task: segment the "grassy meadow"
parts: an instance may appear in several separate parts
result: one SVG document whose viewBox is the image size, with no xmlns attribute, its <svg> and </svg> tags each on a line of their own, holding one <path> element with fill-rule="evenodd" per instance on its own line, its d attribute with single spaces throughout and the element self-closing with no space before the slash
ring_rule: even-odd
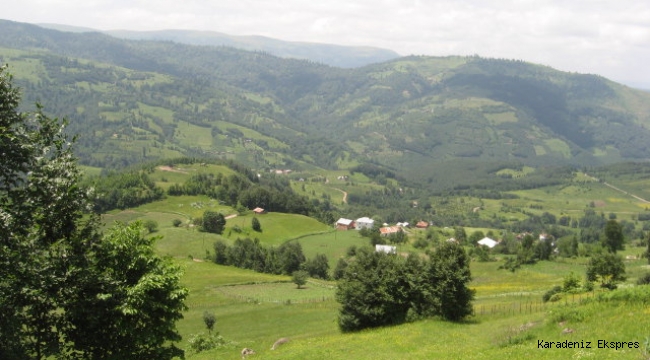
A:
<svg viewBox="0 0 650 360">
<path fill-rule="evenodd" d="M 172 257 L 184 270 L 183 284 L 191 290 L 184 318 L 177 325 L 184 339 L 177 345 L 187 350 L 187 359 L 240 359 L 242 347 L 256 350 L 250 359 L 505 359 L 528 357 L 538 359 L 647 359 L 650 355 L 650 322 L 645 321 L 650 313 L 647 302 L 605 302 L 593 300 L 605 292 L 596 287 L 595 291 L 564 295 L 556 302 L 542 303 L 542 295 L 554 286 L 561 285 L 565 276 L 573 272 L 583 280 L 588 258 L 558 259 L 523 266 L 516 273 L 498 269 L 505 257 L 497 254 L 495 262 L 471 262 L 472 280 L 469 286 L 477 292 L 474 303 L 475 315 L 463 322 L 453 323 L 434 319 L 349 334 L 340 333 L 337 324 L 338 305 L 335 300 L 335 282 L 311 280 L 299 290 L 288 276 L 277 276 L 217 265 L 210 260 L 213 244 L 218 238 L 228 243 L 244 237 L 257 238 L 267 246 L 278 246 L 287 241 L 299 241 L 308 259 L 320 253 L 328 257 L 331 270 L 350 246 L 365 246 L 369 242 L 355 231 L 334 231 L 332 227 L 303 216 L 277 213 L 256 215 L 263 231 L 252 231 L 252 213 L 239 214 L 236 210 L 203 196 L 169 196 L 164 200 L 123 211 L 113 211 L 103 216 L 108 226 L 114 221 L 155 220 L 160 227 L 152 236 L 161 236 L 156 243 L 158 253 Z M 522 216 L 521 211 L 577 216 L 593 202 L 597 212 L 617 214 L 618 218 L 632 220 L 634 212 L 643 211 L 643 205 L 629 196 L 594 181 L 576 181 L 574 185 L 516 192 L 518 199 L 495 200 L 468 198 L 451 200 L 444 205 L 465 212 L 481 206 L 480 216 Z M 214 313 L 217 320 L 214 328 L 228 343 L 223 347 L 199 353 L 189 351 L 189 340 L 194 335 L 207 332 L 201 316 L 205 311 Z M 645 249 L 628 244 L 623 252 L 628 278 L 620 287 L 623 291 L 633 289 L 638 278 L 650 270 L 647 260 L 638 258 Z M 229 216 L 223 235 L 204 233 L 188 224 L 208 209 Z M 328 183 L 307 181 L 303 191 L 299 182 L 293 185 L 300 191 L 343 196 L 335 188 L 347 191 L 345 180 Z M 161 184 L 180 182 L 191 172 L 206 171 L 196 165 L 175 171 L 157 169 L 152 176 Z M 552 349 L 538 348 L 539 341 L 564 341 L 591 342 L 592 348 Z M 633 342 L 633 349 L 598 348 L 598 340 Z M 276 340 L 285 337 L 291 340 L 274 351 L 269 348 Z M 414 229 L 410 231 L 410 241 L 423 234 Z M 400 246 L 400 252 L 416 250 L 409 244 Z M 450 234 L 451 229 L 437 228 L 441 236 Z M 173 219 L 183 220 L 180 228 L 172 225 Z M 475 230 L 490 230 L 466 228 L 468 234 Z"/>
</svg>

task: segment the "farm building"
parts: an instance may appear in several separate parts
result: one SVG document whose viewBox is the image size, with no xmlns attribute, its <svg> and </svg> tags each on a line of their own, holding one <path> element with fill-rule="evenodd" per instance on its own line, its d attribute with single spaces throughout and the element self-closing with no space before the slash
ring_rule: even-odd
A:
<svg viewBox="0 0 650 360">
<path fill-rule="evenodd" d="M 418 221 L 416 225 L 415 224 L 416 228 L 421 228 L 425 229 L 429 227 L 429 223 L 425 221 Z"/>
<path fill-rule="evenodd" d="M 492 248 L 498 244 L 498 242 L 488 237 L 484 237 L 484 238 L 478 241 L 477 243 L 480 245 L 486 246 L 490 248 Z"/>
<path fill-rule="evenodd" d="M 402 227 L 398 226 L 390 226 L 386 227 L 381 227 L 380 230 L 380 235 L 386 237 L 384 236 L 389 236 L 389 235 L 398 233 L 403 231 Z"/>
<path fill-rule="evenodd" d="M 355 221 L 355 226 L 357 230 L 366 229 L 372 229 L 374 225 L 374 220 L 367 217 L 363 217 L 358 219 Z"/>
<path fill-rule="evenodd" d="M 257 207 L 251 211 L 255 212 L 254 213 L 259 215 L 261 214 L 265 214 L 266 212 L 263 208 Z"/>
<path fill-rule="evenodd" d="M 354 220 L 344 218 L 340 218 L 336 223 L 336 229 L 339 230 L 348 230 L 353 229 L 355 228 L 355 224 Z"/>
<path fill-rule="evenodd" d="M 378 252 L 383 252 L 389 254 L 396 254 L 396 246 L 384 245 L 377 244 L 376 246 L 375 244 L 375 251 Z"/>
</svg>

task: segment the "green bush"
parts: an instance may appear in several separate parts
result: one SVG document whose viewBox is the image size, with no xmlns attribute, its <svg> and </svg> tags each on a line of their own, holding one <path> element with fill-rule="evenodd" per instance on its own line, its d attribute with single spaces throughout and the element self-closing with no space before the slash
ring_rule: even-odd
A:
<svg viewBox="0 0 650 360">
<path fill-rule="evenodd" d="M 551 297 L 557 294 L 562 292 L 562 287 L 558 285 L 556 285 L 545 293 L 542 298 L 544 302 L 546 302 L 550 301 Z"/>
<path fill-rule="evenodd" d="M 572 322 L 582 322 L 589 315 L 586 309 L 577 305 L 573 304 L 574 305 L 562 306 L 556 308 L 550 312 L 550 322 L 557 323 L 565 321 Z"/>
<path fill-rule="evenodd" d="M 573 272 L 570 273 L 564 277 L 562 291 L 566 292 L 570 292 L 577 291 L 581 286 L 581 281 L 579 276 Z"/>
<path fill-rule="evenodd" d="M 149 219 L 144 221 L 143 226 L 147 229 L 148 233 L 153 233 L 157 231 L 158 229 L 158 224 L 155 220 Z"/>
<path fill-rule="evenodd" d="M 194 353 L 198 353 L 209 350 L 225 346 L 227 343 L 219 333 L 215 333 L 214 335 L 207 335 L 202 333 L 191 335 L 188 340 L 190 351 Z"/>
</svg>

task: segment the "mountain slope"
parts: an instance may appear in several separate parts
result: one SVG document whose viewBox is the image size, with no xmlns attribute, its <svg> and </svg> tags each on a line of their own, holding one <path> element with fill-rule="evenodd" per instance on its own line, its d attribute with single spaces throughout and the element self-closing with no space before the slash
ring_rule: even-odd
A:
<svg viewBox="0 0 650 360">
<path fill-rule="evenodd" d="M 469 175 L 477 164 L 592 165 L 628 160 L 646 160 L 650 154 L 650 94 L 623 86 L 598 76 L 567 73 L 525 62 L 465 57 L 406 57 L 353 69 L 334 68 L 306 61 L 279 58 L 265 53 L 243 51 L 228 47 L 196 46 L 167 42 L 122 40 L 99 33 L 67 33 L 14 22 L 0 21 L 2 62 L 8 62 L 25 90 L 27 103 L 39 100 L 51 113 L 71 118 L 71 132 L 82 133 L 80 155 L 84 162 L 100 166 L 117 166 L 147 159 L 185 154 L 229 157 L 258 168 L 339 168 L 369 162 L 394 169 L 407 178 L 431 182 L 447 175 L 439 171 L 441 164 L 463 165 Z"/>
<path fill-rule="evenodd" d="M 40 24 L 42 27 L 61 31 L 78 32 L 101 32 L 122 39 L 160 41 L 170 41 L 185 44 L 204 46 L 224 46 L 251 51 L 265 52 L 283 58 L 289 58 L 302 59 L 337 67 L 348 68 L 354 68 L 398 58 L 400 55 L 391 50 L 372 47 L 359 47 L 328 44 L 283 41 L 262 36 L 237 36 L 211 31 L 175 30 L 143 31 L 116 30 L 100 31 L 87 28 L 82 28 L 56 24 Z"/>
</svg>

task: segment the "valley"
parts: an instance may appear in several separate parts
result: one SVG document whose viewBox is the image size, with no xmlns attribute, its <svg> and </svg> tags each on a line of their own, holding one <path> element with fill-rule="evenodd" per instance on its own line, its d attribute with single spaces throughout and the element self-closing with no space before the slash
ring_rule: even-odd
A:
<svg viewBox="0 0 650 360">
<path fill-rule="evenodd" d="M 25 240 L 19 254 L 5 249 L 3 262 L 13 255 L 38 276 L 50 276 L 29 259 L 60 265 L 65 280 L 88 260 L 80 249 L 102 249 L 98 238 L 85 248 L 74 242 L 76 233 L 59 242 L 41 234 L 43 218 L 59 225 L 60 214 L 77 216 L 71 222 L 93 219 L 85 205 L 100 216 L 99 238 L 117 228 L 144 243 L 134 249 L 119 243 L 115 246 L 142 251 L 137 259 L 159 256 L 171 274 L 177 265 L 184 271 L 178 282 L 189 291 L 177 328 L 182 340 L 169 336 L 165 342 L 184 350 L 187 359 L 240 359 L 244 348 L 255 350 L 250 359 L 542 358 L 650 359 L 650 324 L 645 320 L 650 293 L 650 147 L 650 93 L 627 87 L 595 75 L 569 73 L 522 61 L 463 56 L 432 57 L 426 56 L 390 57 L 386 61 L 355 67 L 338 67 L 225 46 L 198 46 L 179 42 L 125 39 L 94 32 L 67 32 L 0 19 L 0 60 L 20 91 L 19 111 L 64 119 L 65 129 L 58 133 L 40 122 L 27 125 L 25 132 L 52 131 L 51 137 L 9 149 L 23 116 L 7 112 L 15 122 L 0 146 L 15 155 L 4 157 L 0 174 L 19 185 L 35 176 L 55 177 L 41 183 L 72 197 L 69 212 L 54 206 L 34 207 L 35 219 L 10 223 Z M 472 314 L 449 321 L 441 304 L 457 275 L 441 254 L 452 248 L 472 275 L 457 288 L 470 290 Z M 368 278 L 374 281 L 368 300 L 357 307 L 393 320 L 389 325 L 369 322 L 351 330 L 341 326 L 344 293 Z M 8 181 L 0 197 L 4 219 L 11 219 L 11 211 L 26 211 L 31 196 L 51 202 L 50 195 L 34 185 L 19 194 Z M 394 272 L 360 275 L 347 268 L 373 258 Z M 336 219 L 374 219 L 372 229 L 338 231 Z M 21 277 L 11 275 L 0 285 L 22 289 Z M 19 155 L 35 146 L 47 148 L 25 162 Z M 397 315 L 381 307 L 394 298 L 403 311 Z M 56 160 L 71 168 L 62 176 L 47 162 Z M 66 313 L 54 302 L 44 312 L 55 317 Z M 375 245 L 395 246 L 395 254 L 377 254 Z M 397 226 L 396 234 L 381 237 L 381 227 Z M 70 187 L 60 185 L 77 178 L 77 167 L 84 176 Z M 119 263 L 118 251 L 99 253 Z M 493 248 L 478 245 L 486 237 L 497 243 Z M 301 285 L 296 273 L 303 271 L 310 277 Z M 110 300 L 113 294 L 97 293 L 98 301 Z M 119 315 L 133 315 L 137 310 L 119 308 Z M 26 164 L 49 171 L 30 172 Z M 632 343 L 623 348 L 598 345 Z M 66 160 L 43 156 L 51 151 Z M 31 237 L 48 240 L 34 246 Z M 57 300 L 68 306 L 62 291 Z M 435 285 L 422 283 L 426 274 Z M 214 330 L 206 324 L 212 314 Z M 545 346 L 572 343 L 574 347 Z M 172 300 L 184 298 L 181 290 Z"/>
</svg>

